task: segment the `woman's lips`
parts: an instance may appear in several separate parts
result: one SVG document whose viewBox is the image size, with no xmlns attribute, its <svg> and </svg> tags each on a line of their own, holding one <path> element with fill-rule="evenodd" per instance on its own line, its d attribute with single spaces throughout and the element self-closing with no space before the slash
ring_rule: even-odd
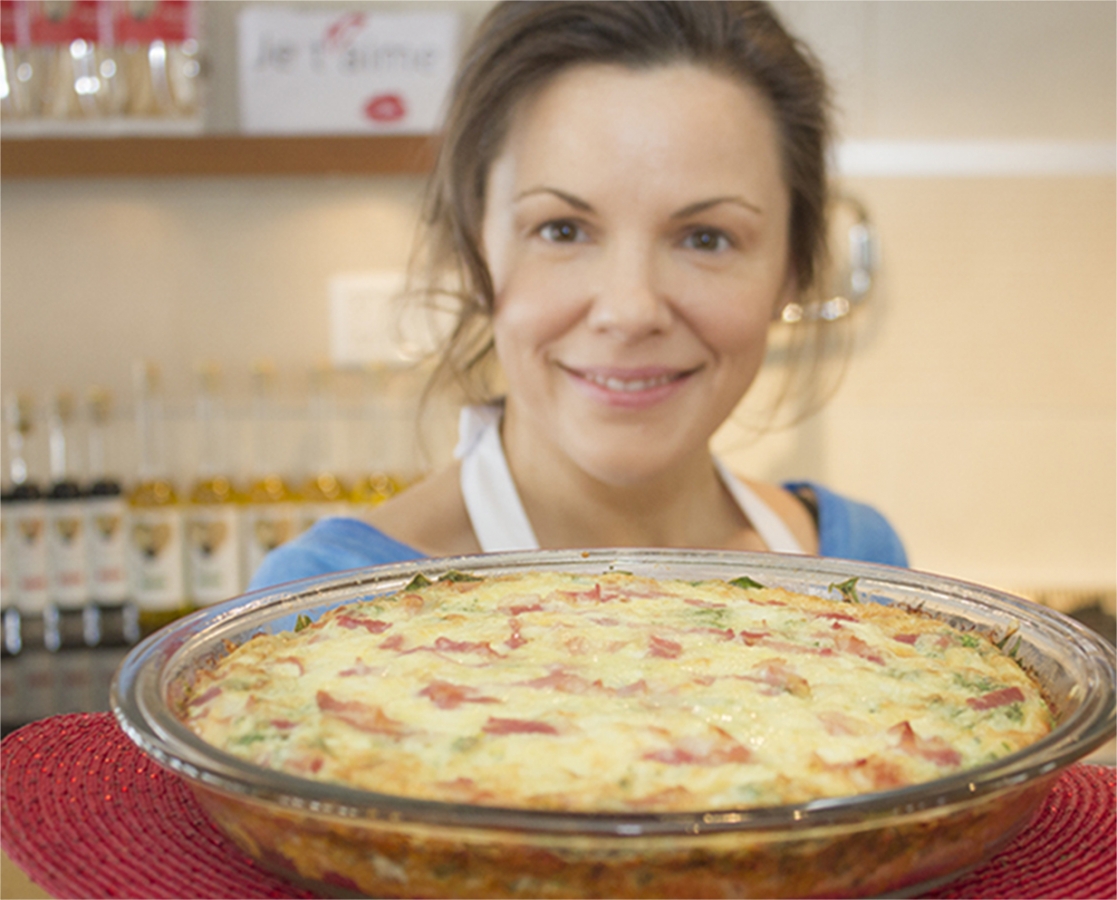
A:
<svg viewBox="0 0 1117 900">
<path fill-rule="evenodd" d="M 593 399 L 615 407 L 642 408 L 653 406 L 676 394 L 689 377 L 696 373 L 699 368 L 683 369 L 652 367 L 629 369 L 609 367 L 594 367 L 586 368 L 560 365 L 561 369 L 570 376 L 575 386 Z"/>
<path fill-rule="evenodd" d="M 629 392 L 642 391 L 661 386 L 674 380 L 680 375 L 676 374 L 665 374 L 640 378 L 628 378 L 621 376 L 605 375 L 592 372 L 584 372 L 579 375 L 588 381 L 611 390 Z"/>
</svg>

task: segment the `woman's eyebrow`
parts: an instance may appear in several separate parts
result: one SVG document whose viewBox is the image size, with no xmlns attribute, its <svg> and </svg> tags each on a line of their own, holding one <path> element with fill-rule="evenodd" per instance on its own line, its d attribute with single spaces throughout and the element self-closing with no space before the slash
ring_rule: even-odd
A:
<svg viewBox="0 0 1117 900">
<path fill-rule="evenodd" d="M 763 209 L 737 195 L 715 197 L 689 204 L 671 215 L 671 219 L 683 219 L 722 204 L 733 204 L 757 215 L 763 215 Z M 545 186 L 540 186 L 527 189 L 519 193 L 512 199 L 515 203 L 529 197 L 544 194 L 552 195 L 578 210 L 589 213 L 595 212 L 593 206 L 586 201 L 561 189 Z"/>
<path fill-rule="evenodd" d="M 527 189 L 519 193 L 513 198 L 513 202 L 518 202 L 528 197 L 540 194 L 550 194 L 579 210 L 585 212 L 594 212 L 592 205 L 584 200 L 559 189 L 546 186 L 540 186 Z"/>
<path fill-rule="evenodd" d="M 757 215 L 763 215 L 762 208 L 736 195 L 716 197 L 690 204 L 672 214 L 671 219 L 678 219 L 686 218 L 722 204 L 731 204 L 739 206 Z"/>
</svg>

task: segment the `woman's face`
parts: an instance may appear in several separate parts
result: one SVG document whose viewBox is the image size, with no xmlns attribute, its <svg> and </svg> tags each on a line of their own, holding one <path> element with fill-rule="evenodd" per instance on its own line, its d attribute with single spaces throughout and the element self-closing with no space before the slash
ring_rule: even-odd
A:
<svg viewBox="0 0 1117 900">
<path fill-rule="evenodd" d="M 604 483 L 626 485 L 669 470 L 673 464 L 706 456 L 708 441 L 751 384 L 763 359 L 769 322 L 793 293 L 788 241 L 790 195 L 782 177 L 775 124 L 758 93 L 732 79 L 698 66 L 682 64 L 643 70 L 590 64 L 561 73 L 514 113 L 507 139 L 489 174 L 482 239 L 493 280 L 495 346 L 509 385 L 505 437 L 510 449 L 529 446 L 532 453 L 556 452 Z"/>
</svg>

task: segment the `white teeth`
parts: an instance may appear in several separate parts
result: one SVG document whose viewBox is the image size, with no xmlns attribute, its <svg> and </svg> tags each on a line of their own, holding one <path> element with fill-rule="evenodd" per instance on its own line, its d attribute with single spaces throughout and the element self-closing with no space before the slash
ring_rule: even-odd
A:
<svg viewBox="0 0 1117 900">
<path fill-rule="evenodd" d="M 623 392 L 636 392 L 646 390 L 666 384 L 673 380 L 675 376 L 670 374 L 648 379 L 640 379 L 624 380 L 619 378 L 600 376 L 584 372 L 583 376 L 586 380 L 611 390 Z"/>
</svg>

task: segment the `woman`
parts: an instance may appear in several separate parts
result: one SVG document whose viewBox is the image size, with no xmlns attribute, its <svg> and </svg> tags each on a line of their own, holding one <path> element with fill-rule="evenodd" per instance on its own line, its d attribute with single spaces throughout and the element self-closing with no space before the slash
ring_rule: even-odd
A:
<svg viewBox="0 0 1117 900">
<path fill-rule="evenodd" d="M 906 565 L 896 533 L 878 513 L 814 485 L 773 486 L 737 479 L 710 454 L 709 441 L 753 383 L 763 360 L 769 323 L 815 288 L 825 250 L 827 91 L 819 69 L 763 3 L 511 3 L 493 9 L 465 56 L 452 99 L 427 214 L 433 272 L 430 283 L 462 285 L 459 324 L 443 358 L 441 371 L 470 380 L 494 353 L 504 380 L 503 400 L 465 410 L 458 461 L 375 510 L 369 522 L 329 519 L 271 555 L 254 578 L 254 587 L 342 569 L 419 557 L 538 547 L 661 546 L 815 553 Z"/>
</svg>

